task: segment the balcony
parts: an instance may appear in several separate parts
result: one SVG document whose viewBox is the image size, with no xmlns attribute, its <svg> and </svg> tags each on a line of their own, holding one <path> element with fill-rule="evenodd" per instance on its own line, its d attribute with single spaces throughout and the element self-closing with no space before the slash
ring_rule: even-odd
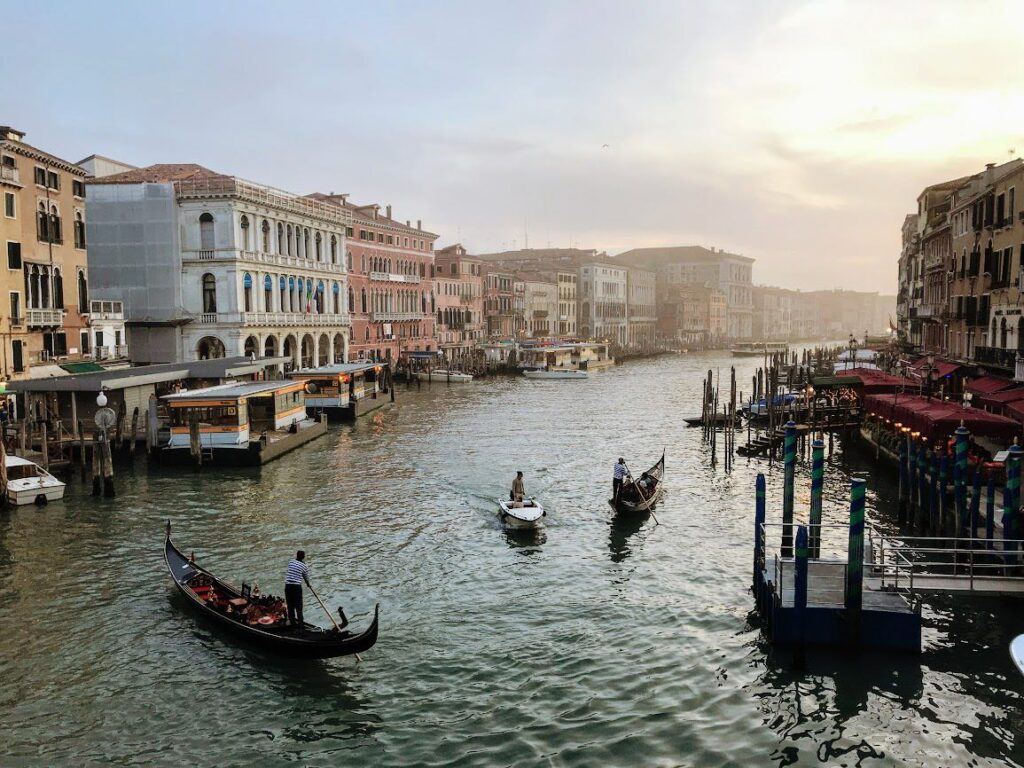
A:
<svg viewBox="0 0 1024 768">
<path fill-rule="evenodd" d="M 393 273 L 377 272 L 370 272 L 369 276 L 371 280 L 407 283 L 420 283 L 421 279 L 418 275 L 410 275 Z"/>
<path fill-rule="evenodd" d="M 25 319 L 28 327 L 59 327 L 63 326 L 64 311 L 61 309 L 30 309 L 25 310 Z"/>
<path fill-rule="evenodd" d="M 20 177 L 18 168 L 4 165 L 5 166 L 0 166 L 0 181 L 7 182 L 20 185 Z"/>
<path fill-rule="evenodd" d="M 182 263 L 190 263 L 216 261 L 240 261 L 263 265 L 267 265 L 277 268 L 285 268 L 309 270 L 339 274 L 344 274 L 345 270 L 343 263 L 332 263 L 282 254 L 256 252 L 229 248 L 223 249 L 182 250 Z M 415 282 L 420 282 L 418 276 Z"/>
<path fill-rule="evenodd" d="M 128 346 L 123 344 L 110 347 L 103 347 L 93 350 L 92 359 L 97 361 L 124 358 L 128 357 Z"/>
<path fill-rule="evenodd" d="M 283 312 L 235 312 L 233 313 L 203 313 L 197 316 L 196 322 L 201 325 L 227 324 L 232 325 L 271 327 L 292 327 L 305 326 L 328 327 L 347 326 L 351 324 L 350 316 L 346 314 L 327 314 Z"/>
<path fill-rule="evenodd" d="M 375 322 L 389 322 L 412 321 L 417 321 L 423 319 L 423 314 L 419 312 L 371 312 L 371 320 Z"/>
<path fill-rule="evenodd" d="M 976 346 L 974 358 L 977 363 L 1001 368 L 1007 370 L 1012 371 L 1016 371 L 1017 351 L 1014 349 L 1006 349 L 991 347 Z"/>
</svg>

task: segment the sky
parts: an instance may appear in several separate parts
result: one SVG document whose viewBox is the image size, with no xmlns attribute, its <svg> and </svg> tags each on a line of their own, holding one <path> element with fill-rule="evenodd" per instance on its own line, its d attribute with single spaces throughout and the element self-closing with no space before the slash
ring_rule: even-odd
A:
<svg viewBox="0 0 1024 768">
<path fill-rule="evenodd" d="M 95 152 L 136 165 L 189 162 L 294 192 L 348 192 L 356 203 L 393 204 L 395 218 L 411 220 L 440 235 L 438 246 L 461 241 L 471 253 L 529 247 L 583 247 L 618 252 L 634 247 L 701 244 L 755 257 L 754 282 L 803 289 L 834 288 L 895 292 L 901 223 L 925 185 L 971 173 L 1024 151 L 1024 70 L 1016 59 L 1024 18 L 1010 2 L 878 2 L 514 2 L 206 3 L 4 2 L 4 29 L 0 55 L 0 122 L 27 132 L 26 141 L 74 162 Z"/>
</svg>

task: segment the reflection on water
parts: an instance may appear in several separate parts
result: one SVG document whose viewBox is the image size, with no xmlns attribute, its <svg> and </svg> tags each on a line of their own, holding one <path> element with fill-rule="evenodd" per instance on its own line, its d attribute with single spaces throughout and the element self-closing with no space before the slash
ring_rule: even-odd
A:
<svg viewBox="0 0 1024 768">
<path fill-rule="evenodd" d="M 707 369 L 727 371 L 734 360 L 713 354 L 636 362 L 578 382 L 493 381 L 397 391 L 397 405 L 330 434 L 258 471 L 174 473 L 138 465 L 119 472 L 116 500 L 93 499 L 77 479 L 63 504 L 0 513 L 0 764 L 507 765 L 815 765 L 1001 766 L 1021 764 L 1022 684 L 1005 651 L 1011 637 L 1024 631 L 1024 614 L 1015 602 L 928 600 L 924 606 L 925 652 L 918 656 L 809 652 L 804 670 L 794 671 L 791 652 L 767 647 L 749 616 L 754 474 L 768 472 L 770 511 L 781 505 L 781 469 L 738 458 L 732 476 L 709 466 L 699 430 L 685 429 L 681 417 L 700 412 L 700 379 Z M 229 640 L 176 601 L 162 561 L 163 522 L 173 520 L 177 542 L 220 576 L 280 594 L 284 566 L 297 548 L 305 548 L 316 588 L 329 606 L 343 605 L 356 627 L 366 626 L 375 602 L 381 602 L 380 642 L 362 658 L 305 663 L 273 659 Z M 655 520 L 613 515 L 606 502 L 612 464 L 622 454 L 633 467 L 648 467 L 667 450 L 666 495 Z M 549 512 L 540 532 L 502 530 L 495 511 L 517 469 Z M 840 522 L 846 512 L 849 473 L 865 470 L 865 457 L 838 445 L 826 468 L 826 522 Z M 868 507 L 892 505 L 892 483 L 872 477 Z M 798 499 L 806 498 L 810 473 L 798 469 Z M 738 380 L 749 381 L 753 362 L 739 361 Z"/>
</svg>

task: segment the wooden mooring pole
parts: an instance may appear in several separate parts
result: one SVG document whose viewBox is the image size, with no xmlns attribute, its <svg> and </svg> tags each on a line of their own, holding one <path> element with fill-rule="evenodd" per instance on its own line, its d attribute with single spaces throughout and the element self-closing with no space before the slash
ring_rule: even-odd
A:
<svg viewBox="0 0 1024 768">
<path fill-rule="evenodd" d="M 782 533 L 781 558 L 793 558 L 793 527 L 794 505 L 796 449 L 796 426 L 794 422 L 790 421 L 785 424 L 784 451 L 783 457 L 784 463 L 783 529 Z"/>
<path fill-rule="evenodd" d="M 845 600 L 849 644 L 853 647 L 858 646 L 860 641 L 860 624 L 863 596 L 864 513 L 865 505 L 866 479 L 854 478 L 851 482 L 851 494 Z"/>
</svg>

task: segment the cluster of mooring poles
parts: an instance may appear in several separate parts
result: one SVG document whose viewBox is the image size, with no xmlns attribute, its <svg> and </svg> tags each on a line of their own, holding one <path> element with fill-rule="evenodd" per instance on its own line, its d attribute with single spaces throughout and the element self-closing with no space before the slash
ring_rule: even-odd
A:
<svg viewBox="0 0 1024 768">
<path fill-rule="evenodd" d="M 701 414 L 702 440 L 711 447 L 711 464 L 716 467 L 718 460 L 718 437 L 720 431 L 723 439 L 723 464 L 726 471 L 730 473 L 733 467 L 735 451 L 735 432 L 739 422 L 739 416 L 737 405 L 742 399 L 742 392 L 738 392 L 734 365 L 730 370 L 728 399 L 720 401 L 719 383 L 710 369 L 702 385 L 702 410 Z"/>
</svg>

